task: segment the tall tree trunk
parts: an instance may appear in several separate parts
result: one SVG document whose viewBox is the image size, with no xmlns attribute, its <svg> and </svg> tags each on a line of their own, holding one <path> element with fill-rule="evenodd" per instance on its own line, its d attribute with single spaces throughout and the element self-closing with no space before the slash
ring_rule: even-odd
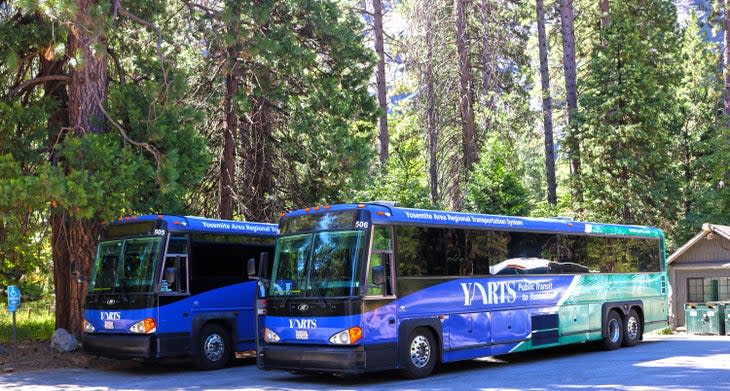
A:
<svg viewBox="0 0 730 391">
<path fill-rule="evenodd" d="M 482 34 L 481 38 L 482 44 L 481 60 L 482 66 L 482 87 L 483 93 L 487 98 L 486 105 L 490 115 L 485 115 L 485 130 L 489 131 L 491 124 L 491 116 L 494 111 L 494 94 L 492 94 L 492 80 L 494 67 L 493 56 L 489 33 L 490 19 L 490 7 L 489 0 L 481 0 L 478 12 L 482 30 Z"/>
<path fill-rule="evenodd" d="M 723 55 L 725 64 L 724 71 L 724 80 L 723 103 L 723 113 L 725 117 L 725 124 L 730 127 L 730 71 L 728 68 L 730 65 L 730 0 L 725 0 L 724 5 L 724 9 L 723 26 L 725 31 L 724 40 L 724 51 Z"/>
<path fill-rule="evenodd" d="M 235 45 L 227 50 L 227 63 L 225 81 L 224 106 L 225 123 L 222 132 L 222 139 L 223 145 L 220 163 L 219 200 L 219 217 L 223 219 L 232 219 L 233 215 L 233 204 L 235 192 L 236 156 L 236 146 L 235 135 L 238 129 L 238 115 L 235 108 L 235 100 L 239 90 L 240 72 L 240 68 L 238 62 L 238 51 Z"/>
<path fill-rule="evenodd" d="M 244 208 L 244 214 L 247 220 L 258 221 L 271 221 L 273 216 L 272 206 L 266 196 L 273 192 L 273 164 L 272 155 L 269 153 L 274 126 L 275 117 L 272 111 L 272 106 L 265 96 L 256 95 L 251 97 L 252 109 L 248 117 L 250 118 L 241 129 L 243 169 L 243 189 L 242 193 Z M 271 75 L 265 71 L 256 76 L 253 80 L 258 80 L 264 85 L 270 83 Z"/>
<path fill-rule="evenodd" d="M 101 106 L 105 103 L 107 95 L 107 68 L 106 37 L 95 33 L 101 25 L 98 20 L 93 20 L 92 10 L 95 2 L 91 0 L 76 0 L 75 21 L 70 27 L 68 42 L 68 57 L 78 57 L 82 60 L 70 70 L 71 81 L 68 86 L 68 119 L 69 131 L 79 136 L 91 133 L 101 133 L 106 131 L 106 123 Z M 60 206 L 52 203 L 51 217 L 52 243 L 56 297 L 56 326 L 65 328 L 76 335 L 80 335 L 82 331 L 83 310 L 88 278 L 94 256 L 95 241 L 102 225 L 92 220 L 79 219 L 71 215 Z M 58 164 L 68 171 L 74 162 L 59 161 Z M 72 270 L 72 262 L 77 270 Z"/>
<path fill-rule="evenodd" d="M 426 17 L 425 43 L 426 47 L 425 82 L 427 100 L 426 101 L 426 125 L 429 160 L 429 180 L 431 201 L 435 206 L 439 201 L 439 192 L 438 185 L 439 181 L 438 172 L 438 164 L 437 151 L 439 139 L 439 127 L 437 121 L 437 113 L 435 93 L 434 62 L 434 49 L 433 36 L 431 32 L 432 26 L 431 14 Z"/>
<path fill-rule="evenodd" d="M 599 0 L 599 8 L 601 25 L 600 27 L 604 29 L 607 27 L 610 21 L 609 13 L 610 9 L 609 0 Z"/>
<path fill-rule="evenodd" d="M 573 186 L 573 205 L 579 207 L 583 200 L 583 195 L 580 175 L 581 175 L 580 137 L 576 123 L 577 107 L 576 56 L 575 51 L 574 20 L 574 13 L 572 0 L 560 0 L 560 13 L 563 51 L 563 58 L 566 96 L 568 111 L 568 118 L 569 136 L 566 140 L 567 148 L 569 153 L 571 165 L 571 171 Z"/>
<path fill-rule="evenodd" d="M 467 23 L 465 11 L 465 0 L 454 0 L 454 14 L 456 30 L 456 45 L 459 64 L 458 68 L 459 74 L 459 80 L 460 110 L 462 127 L 464 160 L 464 167 L 466 173 L 470 172 L 474 164 L 478 160 L 478 156 L 474 118 L 473 101 L 474 101 L 473 82 L 469 57 L 469 50 L 467 32 Z"/>
<path fill-rule="evenodd" d="M 387 119 L 387 112 L 388 108 L 387 97 L 385 73 L 385 60 L 384 39 L 383 16 L 382 4 L 381 0 L 372 0 L 374 21 L 373 23 L 375 43 L 375 48 L 378 58 L 376 77 L 377 93 L 379 105 L 382 111 L 382 114 L 379 119 L 379 156 L 381 165 L 385 166 L 389 156 L 389 137 Z"/>
<path fill-rule="evenodd" d="M 543 0 L 536 0 L 537 18 L 539 49 L 542 96 L 543 117 L 545 142 L 545 155 L 548 197 L 548 202 L 553 205 L 557 204 L 556 192 L 555 165 L 553 139 L 553 131 L 550 90 L 549 83 L 548 54 L 547 42 L 545 30 L 545 21 Z"/>
</svg>

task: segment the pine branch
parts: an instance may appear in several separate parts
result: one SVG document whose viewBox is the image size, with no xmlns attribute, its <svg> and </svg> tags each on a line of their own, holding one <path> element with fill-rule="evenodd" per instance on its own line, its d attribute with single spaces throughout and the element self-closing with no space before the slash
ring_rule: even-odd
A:
<svg viewBox="0 0 730 391">
<path fill-rule="evenodd" d="M 27 80 L 17 86 L 10 91 L 7 96 L 10 98 L 12 98 L 19 93 L 29 88 L 39 84 L 44 83 L 48 81 L 58 81 L 69 82 L 71 81 L 71 77 L 67 75 L 49 75 L 47 76 L 41 76 L 33 79 Z"/>
</svg>

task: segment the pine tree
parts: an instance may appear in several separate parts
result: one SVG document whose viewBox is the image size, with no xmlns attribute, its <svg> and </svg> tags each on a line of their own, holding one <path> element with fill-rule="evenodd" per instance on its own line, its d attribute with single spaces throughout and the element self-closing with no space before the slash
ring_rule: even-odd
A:
<svg viewBox="0 0 730 391">
<path fill-rule="evenodd" d="M 677 132 L 675 95 L 680 73 L 677 50 L 679 42 L 674 5 L 668 0 L 643 0 L 639 1 L 612 1 L 608 15 L 603 15 L 611 22 L 600 31 L 599 42 L 592 54 L 588 72 L 581 82 L 585 91 L 580 98 L 584 110 L 581 145 L 582 159 L 585 168 L 583 178 L 587 207 L 597 219 L 618 222 L 663 225 L 676 218 L 676 204 L 673 194 L 677 194 L 677 186 L 672 167 L 672 141 Z"/>
</svg>

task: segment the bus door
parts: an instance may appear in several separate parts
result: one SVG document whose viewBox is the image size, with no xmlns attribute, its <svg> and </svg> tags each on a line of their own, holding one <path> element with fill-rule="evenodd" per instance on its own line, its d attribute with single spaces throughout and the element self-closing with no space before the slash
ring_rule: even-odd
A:
<svg viewBox="0 0 730 391">
<path fill-rule="evenodd" d="M 395 267 L 393 245 L 393 227 L 388 225 L 373 225 L 371 248 L 366 273 L 367 283 L 363 306 L 363 343 L 373 348 L 368 350 L 368 366 L 372 362 L 385 367 L 394 368 L 397 363 L 397 318 L 395 284 Z"/>
<path fill-rule="evenodd" d="M 159 302 L 157 318 L 157 333 L 161 336 L 159 349 L 160 353 L 168 355 L 176 353 L 187 353 L 190 348 L 190 339 L 191 321 L 189 303 L 186 299 L 189 295 L 189 284 L 188 241 L 186 235 L 171 235 L 168 243 L 167 250 L 161 273 Z"/>
</svg>

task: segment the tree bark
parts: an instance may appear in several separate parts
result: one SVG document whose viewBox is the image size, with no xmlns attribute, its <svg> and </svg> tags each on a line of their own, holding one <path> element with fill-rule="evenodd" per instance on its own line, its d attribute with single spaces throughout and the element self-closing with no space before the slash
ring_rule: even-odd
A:
<svg viewBox="0 0 730 391">
<path fill-rule="evenodd" d="M 379 105 L 382 111 L 382 114 L 379 119 L 379 156 L 381 165 L 385 166 L 389 157 L 389 136 L 387 120 L 387 112 L 388 108 L 385 73 L 385 60 L 384 39 L 383 16 L 382 4 L 381 0 L 372 0 L 374 22 L 373 24 L 375 43 L 375 50 L 378 57 L 376 76 L 377 93 Z"/>
<path fill-rule="evenodd" d="M 492 76 L 493 78 L 494 65 L 492 49 L 489 32 L 490 20 L 490 11 L 489 0 L 481 0 L 479 7 L 479 19 L 481 24 L 482 32 L 481 40 L 482 44 L 481 60 L 482 66 L 482 86 L 483 94 L 487 95 L 487 100 L 486 104 L 489 111 L 494 113 L 494 106 L 493 83 Z M 486 115 L 485 128 L 488 131 L 491 126 L 490 115 Z"/>
<path fill-rule="evenodd" d="M 609 13 L 610 9 L 609 0 L 599 0 L 599 6 L 601 25 L 600 27 L 604 29 L 607 28 L 607 27 L 610 22 Z"/>
<path fill-rule="evenodd" d="M 577 108 L 577 88 L 575 42 L 574 29 L 574 12 L 572 0 L 560 0 L 560 12 L 563 54 L 564 73 L 568 116 L 569 137 L 567 137 L 566 142 L 571 164 L 571 174 L 573 178 L 573 202 L 579 205 L 582 204 L 583 198 L 581 182 L 581 167 L 580 138 L 576 122 Z"/>
<path fill-rule="evenodd" d="M 101 133 L 106 131 L 106 122 L 101 106 L 105 103 L 107 95 L 107 68 L 106 37 L 102 34 L 95 34 L 101 23 L 92 16 L 93 0 L 77 0 L 75 18 L 70 27 L 68 42 L 68 57 L 82 60 L 70 69 L 71 80 L 68 85 L 68 123 L 71 132 L 78 136 L 93 133 Z M 95 242 L 102 225 L 93 220 L 79 219 L 72 216 L 61 206 L 52 201 L 51 210 L 52 250 L 56 296 L 56 327 L 62 327 L 77 335 L 82 333 L 83 310 L 90 271 L 94 256 Z M 74 162 L 56 161 L 52 152 L 52 163 L 62 166 L 67 172 Z M 73 271 L 72 262 L 76 267 Z"/>
<path fill-rule="evenodd" d="M 459 81 L 460 109 L 462 128 L 464 163 L 465 172 L 470 172 L 473 166 L 478 160 L 478 155 L 476 141 L 476 133 L 474 120 L 473 101 L 474 101 L 473 82 L 469 57 L 469 50 L 467 32 L 467 24 L 464 0 L 454 0 L 454 13 L 456 29 L 456 43 L 459 66 Z"/>
<path fill-rule="evenodd" d="M 70 74 L 71 80 L 68 86 L 69 106 L 69 124 L 77 135 L 89 133 L 100 133 L 106 131 L 106 120 L 100 106 L 106 102 L 108 77 L 107 68 L 106 37 L 101 35 L 93 42 L 95 32 L 100 27 L 98 21 L 94 21 L 91 13 L 95 0 L 76 0 L 76 20 L 70 27 L 68 52 L 70 57 L 80 58 L 82 61 L 73 67 Z M 97 50 L 92 54 L 92 47 Z"/>
<path fill-rule="evenodd" d="M 247 120 L 241 129 L 242 159 L 243 170 L 242 201 L 244 208 L 243 213 L 247 220 L 256 221 L 271 221 L 274 213 L 272 206 L 266 195 L 273 193 L 273 163 L 272 156 L 270 152 L 275 118 L 271 105 L 266 97 L 257 94 L 251 97 L 252 108 Z M 266 70 L 253 78 L 265 85 L 270 82 L 271 76 Z"/>
<path fill-rule="evenodd" d="M 549 83 L 548 54 L 547 42 L 545 30 L 545 21 L 543 0 L 536 0 L 537 18 L 539 49 L 542 96 L 543 118 L 545 142 L 545 154 L 548 202 L 553 205 L 557 204 L 556 192 L 555 165 L 553 139 L 553 131 L 550 90 Z"/>
<path fill-rule="evenodd" d="M 725 67 L 724 68 L 724 80 L 723 103 L 723 113 L 725 117 L 725 122 L 726 126 L 730 126 L 730 72 L 728 68 L 730 65 L 730 0 L 725 0 L 724 5 L 723 27 L 725 31 L 724 38 L 724 51 L 723 55 Z"/>
<path fill-rule="evenodd" d="M 426 15 L 425 41 L 426 47 L 426 57 L 424 77 L 426 92 L 426 125 L 429 160 L 429 182 L 431 202 L 435 205 L 439 202 L 439 176 L 438 172 L 439 164 L 437 156 L 437 151 L 439 139 L 439 129 L 438 124 L 435 92 L 434 61 L 434 45 L 433 40 L 431 15 Z"/>
<path fill-rule="evenodd" d="M 238 115 L 235 108 L 235 99 L 239 89 L 239 65 L 237 60 L 238 50 L 234 47 L 227 49 L 227 66 L 225 80 L 224 107 L 225 123 L 222 132 L 222 139 L 223 145 L 220 163 L 219 198 L 219 207 L 218 214 L 221 219 L 232 219 L 235 190 L 236 160 L 236 143 L 235 136 L 238 130 Z"/>
</svg>

